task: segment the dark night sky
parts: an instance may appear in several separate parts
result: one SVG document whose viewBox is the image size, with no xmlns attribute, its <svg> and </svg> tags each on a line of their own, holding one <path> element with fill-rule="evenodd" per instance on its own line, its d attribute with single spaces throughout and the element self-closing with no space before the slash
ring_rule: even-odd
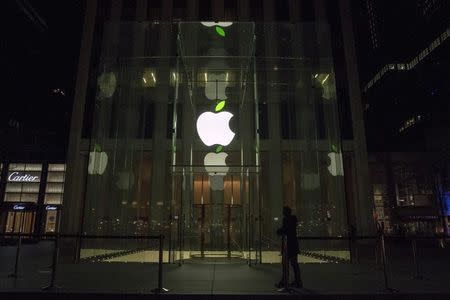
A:
<svg viewBox="0 0 450 300">
<path fill-rule="evenodd" d="M 55 0 L 7 0 L 3 9 L 8 26 L 4 34 L 2 50 L 2 64 L 6 74 L 4 89 L 4 102 L 2 106 L 0 124 L 0 133 L 3 139 L 13 140 L 17 147 L 28 145 L 44 140 L 51 144 L 61 144 L 60 149 L 64 152 L 72 104 L 74 83 L 79 52 L 82 25 L 84 1 L 80 0 L 61 1 Z M 14 151 L 14 149 L 4 149 L 14 142 L 1 144 L 0 152 Z M 53 93 L 53 89 L 62 89 L 65 96 L 60 93 Z"/>
</svg>

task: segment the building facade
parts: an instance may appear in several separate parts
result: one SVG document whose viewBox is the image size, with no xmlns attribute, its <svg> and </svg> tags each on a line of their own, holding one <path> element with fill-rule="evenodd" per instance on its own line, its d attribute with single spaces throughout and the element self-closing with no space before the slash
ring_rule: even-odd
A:
<svg viewBox="0 0 450 300">
<path fill-rule="evenodd" d="M 373 234 L 373 207 L 369 193 L 367 157 L 349 3 L 328 1 L 88 1 L 87 5 L 68 152 L 67 176 L 62 217 L 62 231 L 66 233 L 124 235 L 165 234 L 171 259 L 216 255 L 257 258 L 269 262 L 269 252 L 278 249 L 275 231 L 281 224 L 281 207 L 288 204 L 299 218 L 298 235 L 303 236 L 348 236 L 351 231 L 361 234 Z M 85 242 L 67 248 L 68 255 L 81 256 L 97 245 Z M 347 249 L 344 244 L 324 244 L 319 247 Z"/>
<path fill-rule="evenodd" d="M 362 94 L 369 155 L 373 168 L 371 177 L 374 182 L 374 195 L 377 199 L 376 207 L 386 207 L 383 219 L 387 218 L 392 225 L 391 231 L 436 233 L 448 232 L 448 174 L 450 159 L 450 145 L 448 139 L 450 124 L 448 116 L 450 108 L 448 101 L 450 77 L 449 71 L 450 65 L 449 55 L 450 39 L 450 3 L 446 1 L 432 1 L 422 0 L 390 2 L 367 0 L 354 2 L 355 15 L 359 16 L 359 25 L 356 37 L 360 55 L 360 70 L 362 81 Z M 387 183 L 387 189 L 380 188 L 381 181 Z M 375 175 L 380 169 L 385 175 Z M 399 23 L 399 11 L 403 20 Z"/>
</svg>

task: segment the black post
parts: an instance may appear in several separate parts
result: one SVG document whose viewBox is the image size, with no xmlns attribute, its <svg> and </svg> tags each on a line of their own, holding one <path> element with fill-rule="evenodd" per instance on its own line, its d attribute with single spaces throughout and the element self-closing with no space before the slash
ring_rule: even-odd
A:
<svg viewBox="0 0 450 300">
<path fill-rule="evenodd" d="M 231 258 L 231 243 L 230 245 L 231 235 L 230 229 L 231 223 L 231 205 L 230 203 L 227 207 L 227 257 L 230 258 Z"/>
<path fill-rule="evenodd" d="M 18 235 L 18 241 L 16 249 L 15 263 L 14 272 L 13 274 L 8 275 L 8 277 L 17 278 L 18 276 L 18 269 L 20 260 L 20 256 L 22 239 L 22 235 L 20 232 Z"/>
<path fill-rule="evenodd" d="M 54 288 L 55 288 L 56 270 L 58 260 L 59 244 L 59 233 L 57 233 L 54 240 L 54 248 L 52 260 L 52 264 L 51 277 L 49 285 L 42 288 L 42 290 L 50 290 Z"/>
<path fill-rule="evenodd" d="M 387 272 L 387 262 L 385 246 L 385 238 L 384 231 L 382 231 L 380 236 L 381 240 L 382 261 L 384 278 L 385 288 L 386 291 L 392 292 L 396 292 L 398 291 L 390 287 L 389 280 Z"/>
<path fill-rule="evenodd" d="M 287 249 L 287 240 L 286 235 L 282 235 L 282 247 L 281 251 L 282 255 L 282 283 L 281 287 L 276 291 L 281 292 L 285 292 L 289 293 L 293 291 L 288 285 L 289 285 L 289 265 Z"/>
<path fill-rule="evenodd" d="M 413 260 L 415 267 L 415 273 L 413 278 L 416 279 L 423 279 L 423 278 L 420 274 L 419 264 L 418 261 L 417 254 L 417 250 L 416 239 L 413 237 L 411 240 L 412 249 L 413 255 Z"/>
<path fill-rule="evenodd" d="M 153 293 L 164 293 L 169 291 L 168 289 L 164 288 L 162 283 L 163 279 L 163 251 L 164 239 L 164 235 L 160 235 L 159 240 L 159 253 L 158 272 L 158 286 L 157 288 L 152 290 Z"/>
</svg>

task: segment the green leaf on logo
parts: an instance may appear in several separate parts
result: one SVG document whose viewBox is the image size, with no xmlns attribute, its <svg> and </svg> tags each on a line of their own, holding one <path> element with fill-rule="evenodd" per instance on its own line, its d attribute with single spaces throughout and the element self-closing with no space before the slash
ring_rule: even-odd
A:
<svg viewBox="0 0 450 300">
<path fill-rule="evenodd" d="M 102 152 L 101 146 L 100 145 L 96 143 L 94 146 L 94 152 Z"/>
<path fill-rule="evenodd" d="M 216 31 L 220 36 L 225 37 L 225 32 L 221 27 L 217 26 L 215 27 Z"/>
<path fill-rule="evenodd" d="M 336 153 L 338 152 L 336 145 L 332 145 L 332 147 L 331 147 L 333 152 L 337 152 Z"/>
<path fill-rule="evenodd" d="M 221 152 L 223 148 L 220 144 L 219 147 L 218 145 L 215 151 L 217 153 Z"/>
<path fill-rule="evenodd" d="M 225 106 L 226 102 L 227 101 L 223 100 L 221 101 L 216 105 L 215 110 L 216 112 L 221 111 Z"/>
</svg>

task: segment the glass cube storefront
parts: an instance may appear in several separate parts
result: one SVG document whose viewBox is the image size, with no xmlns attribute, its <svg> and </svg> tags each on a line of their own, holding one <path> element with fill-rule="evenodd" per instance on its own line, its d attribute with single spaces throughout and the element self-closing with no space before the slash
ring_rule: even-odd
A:
<svg viewBox="0 0 450 300">
<path fill-rule="evenodd" d="M 298 236 L 348 236 L 348 228 L 342 147 L 333 58 L 328 26 L 320 23 L 285 24 L 281 23 L 225 22 L 163 23 L 141 22 L 115 22 L 104 25 L 98 72 L 96 76 L 97 90 L 92 111 L 92 123 L 89 129 L 89 155 L 82 224 L 82 234 L 140 235 L 163 233 L 167 239 L 168 259 L 172 261 L 208 257 L 232 257 L 270 262 L 279 260 L 279 241 L 274 232 L 281 224 L 281 208 L 287 204 L 299 218 Z M 305 241 L 302 245 L 310 250 L 341 251 L 348 256 L 346 242 Z M 99 247 L 123 250 L 133 246 L 125 241 L 99 245 L 96 241 L 82 241 L 81 257 Z"/>
</svg>

